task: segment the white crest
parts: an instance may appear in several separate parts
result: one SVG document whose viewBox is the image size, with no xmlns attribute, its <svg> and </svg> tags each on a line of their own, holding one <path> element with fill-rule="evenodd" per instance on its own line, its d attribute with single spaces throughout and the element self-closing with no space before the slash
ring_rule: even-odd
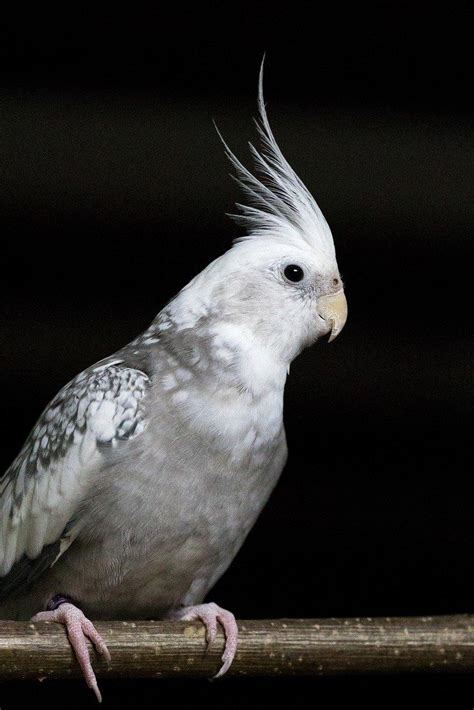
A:
<svg viewBox="0 0 474 710">
<path fill-rule="evenodd" d="M 249 142 L 258 177 L 250 172 L 240 161 L 230 149 L 217 128 L 216 129 L 224 145 L 227 156 L 235 168 L 237 175 L 233 177 L 243 190 L 250 204 L 236 203 L 241 214 L 230 216 L 247 228 L 247 235 L 238 238 L 236 242 L 258 239 L 269 239 L 304 247 L 309 247 L 328 256 L 333 257 L 335 252 L 331 231 L 318 205 L 304 184 L 291 167 L 283 155 L 275 139 L 268 120 L 263 95 L 263 69 L 264 61 L 262 61 L 259 77 L 258 104 L 259 117 L 255 120 L 262 145 L 260 152 Z"/>
</svg>

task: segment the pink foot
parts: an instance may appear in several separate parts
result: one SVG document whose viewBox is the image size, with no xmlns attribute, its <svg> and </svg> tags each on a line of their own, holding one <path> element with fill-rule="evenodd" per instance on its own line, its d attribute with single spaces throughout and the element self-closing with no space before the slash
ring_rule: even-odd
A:
<svg viewBox="0 0 474 710">
<path fill-rule="evenodd" d="M 65 625 L 69 641 L 74 652 L 87 684 L 94 692 L 98 701 L 102 703 L 102 698 L 90 660 L 86 637 L 92 642 L 98 652 L 104 656 L 109 663 L 111 659 L 110 654 L 104 640 L 98 633 L 90 620 L 86 618 L 82 611 L 71 603 L 63 602 L 56 610 L 37 613 L 30 621 L 53 621 Z"/>
<path fill-rule="evenodd" d="M 219 622 L 223 629 L 226 641 L 225 648 L 222 658 L 223 664 L 219 671 L 213 678 L 219 678 L 226 673 L 230 667 L 234 659 L 237 647 L 238 629 L 234 615 L 212 602 L 200 605 L 185 607 L 172 612 L 168 617 L 177 620 L 189 621 L 199 619 L 204 623 L 206 630 L 206 643 L 209 648 L 214 641 L 217 631 L 217 622 Z"/>
</svg>

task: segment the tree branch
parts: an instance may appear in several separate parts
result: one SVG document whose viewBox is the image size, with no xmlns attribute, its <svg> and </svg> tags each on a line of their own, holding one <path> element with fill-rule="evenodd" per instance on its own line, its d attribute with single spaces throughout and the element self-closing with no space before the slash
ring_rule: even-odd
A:
<svg viewBox="0 0 474 710">
<path fill-rule="evenodd" d="M 474 615 L 430 617 L 336 619 L 288 619 L 239 621 L 239 648 L 229 676 L 310 676 L 365 673 L 450 672 L 469 672 L 474 670 Z M 203 626 L 199 623 L 141 621 L 129 622 L 97 622 L 96 627 L 107 642 L 113 660 L 109 667 L 100 655 L 94 658 L 94 667 L 98 676 L 111 678 L 126 677 L 143 678 L 212 676 L 219 670 L 224 638 L 220 632 L 213 648 L 206 652 Z M 55 623 L 43 623 L 0 621 L 0 679 L 65 678 L 80 675 L 63 628 Z"/>
</svg>

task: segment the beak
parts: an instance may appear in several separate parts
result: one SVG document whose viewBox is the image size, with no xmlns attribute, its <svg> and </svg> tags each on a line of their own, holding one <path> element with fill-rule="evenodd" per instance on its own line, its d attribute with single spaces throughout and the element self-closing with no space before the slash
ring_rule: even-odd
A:
<svg viewBox="0 0 474 710">
<path fill-rule="evenodd" d="M 342 290 L 334 294 L 323 296 L 318 299 L 318 313 L 321 318 L 327 322 L 330 329 L 330 334 L 328 342 L 333 341 L 342 330 L 346 322 L 348 309 L 344 291 Z"/>
</svg>

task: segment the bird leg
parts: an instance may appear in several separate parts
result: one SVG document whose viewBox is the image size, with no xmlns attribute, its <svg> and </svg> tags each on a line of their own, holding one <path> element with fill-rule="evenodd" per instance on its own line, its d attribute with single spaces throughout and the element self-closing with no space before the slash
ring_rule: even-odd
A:
<svg viewBox="0 0 474 710">
<path fill-rule="evenodd" d="M 32 617 L 31 621 L 52 621 L 63 624 L 66 628 L 69 641 L 87 684 L 94 692 L 98 701 L 102 703 L 102 698 L 91 663 L 86 638 L 92 642 L 98 652 L 104 656 L 109 663 L 111 659 L 110 654 L 105 642 L 92 623 L 79 608 L 74 605 L 66 596 L 57 595 L 47 605 L 47 611 L 41 612 Z"/>
<path fill-rule="evenodd" d="M 184 607 L 171 612 L 167 617 L 176 620 L 189 621 L 198 619 L 202 621 L 206 629 L 206 641 L 208 649 L 216 638 L 217 628 L 217 623 L 219 623 L 223 629 L 225 637 L 225 648 L 222 657 L 223 664 L 214 678 L 218 678 L 225 674 L 230 667 L 234 659 L 237 647 L 238 629 L 234 615 L 212 602 L 199 605 Z"/>
</svg>

